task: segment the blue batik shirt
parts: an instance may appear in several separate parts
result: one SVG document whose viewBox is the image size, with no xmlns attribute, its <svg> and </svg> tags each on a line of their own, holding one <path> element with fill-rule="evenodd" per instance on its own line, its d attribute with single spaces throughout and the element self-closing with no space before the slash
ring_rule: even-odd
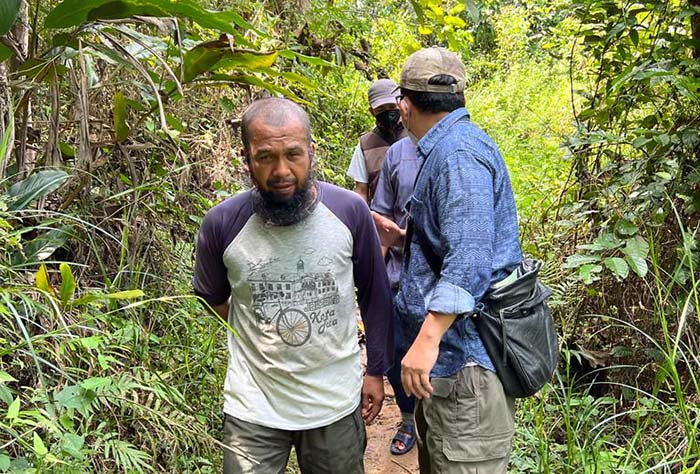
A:
<svg viewBox="0 0 700 474">
<path fill-rule="evenodd" d="M 436 123 L 418 143 L 418 152 L 425 162 L 417 179 L 409 211 L 416 227 L 409 245 L 408 259 L 404 263 L 396 305 L 403 331 L 408 342 L 415 339 L 428 312 L 454 314 L 459 316 L 442 337 L 438 358 L 430 377 L 447 377 L 457 372 L 466 365 L 474 363 L 488 370 L 495 371 L 477 332 L 470 314 L 491 285 L 506 277 L 522 261 L 515 201 L 506 165 L 497 147 L 490 137 L 471 122 L 466 108 L 459 108 Z M 437 276 L 431 268 L 417 239 L 420 232 L 443 264 Z"/>
</svg>

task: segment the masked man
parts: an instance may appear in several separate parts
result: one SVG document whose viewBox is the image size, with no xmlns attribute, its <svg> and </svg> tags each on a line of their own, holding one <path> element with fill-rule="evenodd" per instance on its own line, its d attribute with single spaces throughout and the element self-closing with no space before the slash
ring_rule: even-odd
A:
<svg viewBox="0 0 700 474">
<path fill-rule="evenodd" d="M 377 185 L 378 177 L 384 163 L 386 152 L 393 143 L 406 136 L 404 128 L 400 120 L 400 115 L 396 101 L 396 84 L 388 79 L 381 79 L 374 82 L 368 91 L 369 110 L 375 118 L 375 126 L 373 130 L 362 136 L 354 151 L 347 173 L 351 177 L 355 180 L 355 191 L 364 198 L 367 203 L 371 202 Z"/>
</svg>

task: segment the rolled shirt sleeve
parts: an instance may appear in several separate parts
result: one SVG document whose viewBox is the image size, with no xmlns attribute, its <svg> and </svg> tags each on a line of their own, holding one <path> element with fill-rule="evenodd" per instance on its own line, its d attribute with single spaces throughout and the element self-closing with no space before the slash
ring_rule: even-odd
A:
<svg viewBox="0 0 700 474">
<path fill-rule="evenodd" d="M 434 287 L 428 303 L 428 310 L 435 313 L 460 314 L 473 312 L 476 303 L 486 292 L 491 282 L 493 259 L 493 245 L 495 229 L 493 175 L 489 166 L 474 156 L 466 155 L 461 151 L 453 154 L 454 159 L 445 160 L 440 168 L 435 185 L 432 189 L 434 208 L 440 224 L 441 247 L 445 252 L 439 277 Z"/>
</svg>

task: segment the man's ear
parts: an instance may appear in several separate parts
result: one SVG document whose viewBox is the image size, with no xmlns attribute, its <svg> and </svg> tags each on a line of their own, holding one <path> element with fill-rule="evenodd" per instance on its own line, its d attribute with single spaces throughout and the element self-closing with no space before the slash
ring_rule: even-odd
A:
<svg viewBox="0 0 700 474">
<path fill-rule="evenodd" d="M 247 165 L 250 165 L 250 158 L 245 149 L 246 148 L 241 148 L 240 151 L 240 155 L 244 160 Z"/>
<path fill-rule="evenodd" d="M 308 154 L 310 159 L 311 164 L 313 164 L 315 160 L 315 145 L 312 141 L 309 146 L 309 150 Z"/>
</svg>

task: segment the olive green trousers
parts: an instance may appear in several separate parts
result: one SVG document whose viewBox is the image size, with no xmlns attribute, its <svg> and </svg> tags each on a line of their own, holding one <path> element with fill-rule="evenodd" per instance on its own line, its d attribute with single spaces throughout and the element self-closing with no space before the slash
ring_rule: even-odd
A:
<svg viewBox="0 0 700 474">
<path fill-rule="evenodd" d="M 363 458 L 366 445 L 366 432 L 359 405 L 354 412 L 327 426 L 301 431 L 289 431 L 270 428 L 247 422 L 225 415 L 223 443 L 228 447 L 224 449 L 224 474 L 284 474 L 292 446 L 294 446 L 301 474 L 364 474 Z"/>
<path fill-rule="evenodd" d="M 416 423 L 418 436 L 420 474 L 499 474 L 507 472 L 514 429 L 514 399 L 505 395 L 501 383 L 496 374 L 477 366 L 469 366 L 450 377 L 430 379 L 434 390 L 430 398 L 419 401 L 416 408 Z"/>
</svg>

